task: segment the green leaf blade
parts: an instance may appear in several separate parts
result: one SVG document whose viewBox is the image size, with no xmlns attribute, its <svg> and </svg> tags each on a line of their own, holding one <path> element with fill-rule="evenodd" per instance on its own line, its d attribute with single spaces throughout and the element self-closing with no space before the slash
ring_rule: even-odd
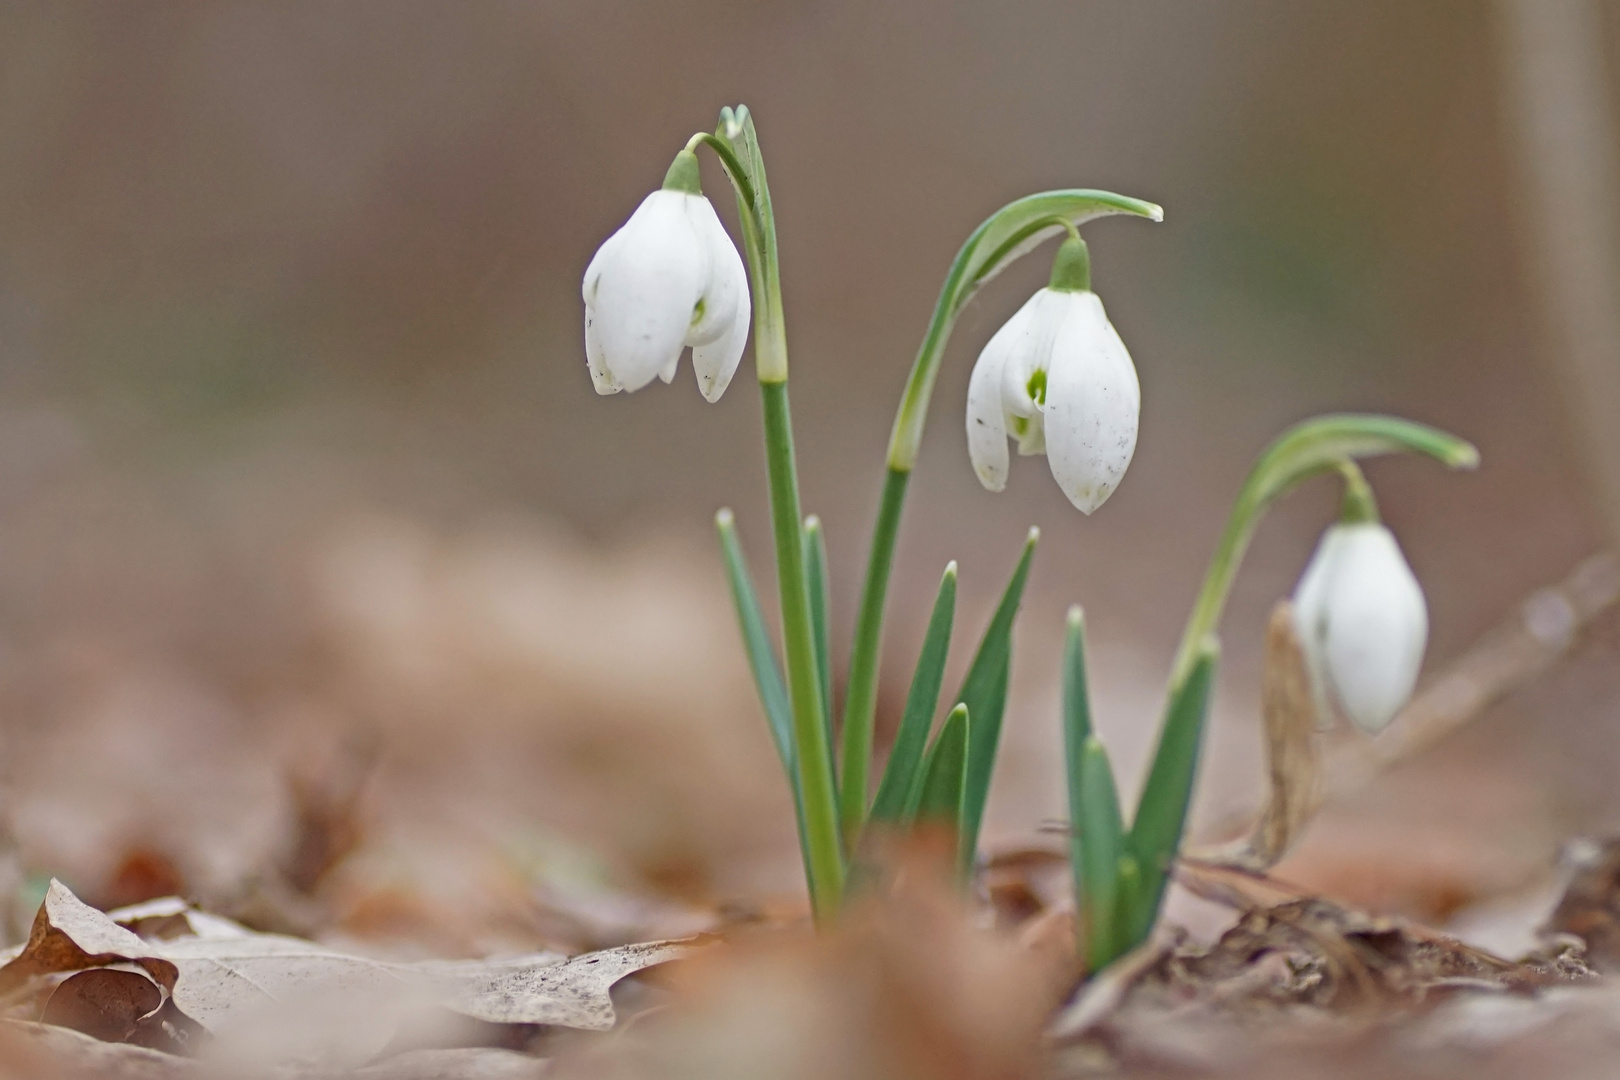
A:
<svg viewBox="0 0 1620 1080">
<path fill-rule="evenodd" d="M 924 775 L 915 812 L 917 823 L 945 825 L 960 833 L 962 825 L 963 801 L 971 727 L 969 708 L 959 704 L 952 710 L 927 754 Z"/>
<path fill-rule="evenodd" d="M 831 647 L 829 612 L 830 607 L 828 563 L 822 526 L 818 516 L 810 515 L 805 519 L 802 535 L 805 568 L 816 657 L 817 672 L 820 684 L 827 741 L 829 748 L 835 747 Z"/>
<path fill-rule="evenodd" d="M 967 772 L 962 829 L 964 848 L 970 858 L 976 848 L 998 747 L 1010 676 L 1011 635 L 1039 535 L 1038 529 L 1031 529 L 1018 562 L 971 664 L 955 702 L 967 706 L 973 718 L 972 738 L 968 747 Z"/>
<path fill-rule="evenodd" d="M 1123 844 L 1123 826 L 1114 775 L 1106 750 L 1095 736 L 1089 736 L 1082 752 L 1079 814 L 1076 839 L 1082 868 L 1083 891 L 1076 896 L 1086 917 L 1088 966 L 1090 971 L 1099 971 L 1128 947 L 1128 928 L 1123 924 L 1117 876 Z"/>
<path fill-rule="evenodd" d="M 790 782 L 796 784 L 791 706 L 786 687 L 747 563 L 737 538 L 733 513 L 724 508 L 716 515 L 716 526 L 720 541 L 723 561 L 749 664 L 774 743 Z"/>
<path fill-rule="evenodd" d="M 1130 915 L 1131 947 L 1144 939 L 1155 918 L 1173 862 L 1178 852 L 1191 800 L 1219 650 L 1212 636 L 1201 645 L 1188 677 L 1173 689 L 1156 751 L 1129 836 L 1129 848 L 1138 865 L 1141 877 L 1140 903 Z"/>
<path fill-rule="evenodd" d="M 957 567 L 953 561 L 947 567 L 941 579 L 899 727 L 870 812 L 870 820 L 893 824 L 902 822 L 914 794 L 920 791 L 928 736 L 939 700 L 952 632 L 957 589 Z"/>
<path fill-rule="evenodd" d="M 1106 751 L 1093 732 L 1086 667 L 1084 621 L 1081 610 L 1074 606 L 1068 614 L 1063 670 L 1064 733 L 1071 828 L 1070 856 L 1076 902 L 1085 936 L 1083 943 L 1089 971 L 1098 971 L 1116 956 L 1126 936 L 1119 928 L 1118 869 L 1123 843 L 1123 825 L 1114 775 Z"/>
</svg>

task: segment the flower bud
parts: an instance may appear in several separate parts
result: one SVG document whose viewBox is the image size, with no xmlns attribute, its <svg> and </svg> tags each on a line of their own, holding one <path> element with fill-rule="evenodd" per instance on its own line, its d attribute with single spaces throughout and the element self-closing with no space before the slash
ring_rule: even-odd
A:
<svg viewBox="0 0 1620 1080">
<path fill-rule="evenodd" d="M 1425 598 L 1391 531 L 1375 520 L 1335 523 L 1323 536 L 1293 595 L 1297 632 L 1310 672 L 1320 718 L 1325 722 L 1336 709 L 1364 731 L 1373 735 L 1385 728 L 1411 696 L 1423 661 L 1428 625 Z"/>
<path fill-rule="evenodd" d="M 981 483 L 992 492 L 1004 489 L 1009 465 L 1008 436 L 1017 440 L 1020 455 L 1044 454 L 1062 491 L 1078 509 L 1089 515 L 1107 499 L 1122 478 L 1134 453 L 1140 408 L 1140 390 L 1135 368 L 1123 343 L 1107 317 L 1100 299 L 1089 288 L 1089 266 L 1083 241 L 1074 236 L 1060 248 L 1049 287 L 1039 290 L 988 342 L 974 367 L 968 390 L 967 431 L 970 458 Z"/>
<path fill-rule="evenodd" d="M 747 340 L 751 309 L 747 276 L 741 259 L 709 201 L 698 191 L 696 159 L 685 150 L 672 165 L 664 188 L 648 195 L 628 221 L 602 244 L 587 268 L 583 284 L 587 362 L 595 389 L 603 394 L 637 390 L 656 377 L 667 383 L 673 379 L 681 353 L 690 345 L 701 393 L 712 403 L 721 396 L 735 372 Z"/>
</svg>

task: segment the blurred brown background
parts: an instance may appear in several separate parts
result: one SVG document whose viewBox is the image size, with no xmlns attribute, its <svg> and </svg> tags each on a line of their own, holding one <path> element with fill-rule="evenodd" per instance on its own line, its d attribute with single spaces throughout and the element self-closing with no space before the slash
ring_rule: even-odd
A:
<svg viewBox="0 0 1620 1080">
<path fill-rule="evenodd" d="M 1001 497 L 980 490 L 967 464 L 960 418 L 972 356 L 1047 272 L 1040 255 L 995 282 L 961 322 L 944 371 L 901 540 L 885 666 L 883 718 L 893 724 L 941 565 L 962 562 L 961 638 L 977 634 L 1029 524 L 1045 532 L 1019 635 L 1014 696 L 988 837 L 1021 837 L 1060 812 L 1055 673 L 1063 608 L 1088 606 L 1100 724 L 1130 788 L 1150 738 L 1166 664 L 1227 506 L 1255 452 L 1286 423 L 1320 410 L 1382 409 L 1456 430 L 1481 447 L 1480 472 L 1456 477 L 1415 459 L 1374 463 L 1369 472 L 1432 602 L 1431 671 L 1603 541 L 1605 463 L 1580 433 L 1605 402 L 1575 375 L 1547 220 L 1596 231 L 1616 208 L 1589 202 L 1547 216 L 1517 75 L 1527 33 L 1509 3 L 854 2 L 83 3 L 0 4 L 0 717 L 12 829 L 27 869 L 61 874 L 90 899 L 144 890 L 128 856 L 144 852 L 189 890 L 227 889 L 284 845 L 298 802 L 282 777 L 367 769 L 365 841 L 347 868 L 360 894 L 390 888 L 455 909 L 496 881 L 734 896 L 796 889 L 792 822 L 738 651 L 709 530 L 715 508 L 734 505 L 759 574 L 768 554 L 757 400 L 745 372 L 717 407 L 700 400 L 689 374 L 631 397 L 596 398 L 583 368 L 579 279 L 590 254 L 659 180 L 673 153 L 724 104 L 745 101 L 758 118 L 779 216 L 804 501 L 828 523 L 840 638 L 846 641 L 892 410 L 951 254 L 985 213 L 1031 189 L 1093 185 L 1162 202 L 1164 224 L 1112 219 L 1089 227 L 1098 288 L 1138 364 L 1145 394 L 1140 447 L 1127 481 L 1093 519 L 1073 512 L 1038 462 L 1024 462 Z M 1411 855 L 1476 840 L 1506 890 L 1550 865 L 1562 835 L 1600 826 L 1616 803 L 1613 648 L 1586 649 L 1574 675 L 1525 691 L 1411 781 L 1396 829 L 1323 824 Z M 1226 619 L 1226 663 L 1202 806 L 1211 820 L 1256 800 L 1258 644 L 1265 610 L 1291 587 L 1333 503 L 1326 485 L 1285 503 L 1257 542 Z M 1620 40 L 1614 9 L 1584 6 L 1602 63 Z M 731 203 L 716 170 L 707 184 L 728 223 Z M 1600 122 L 1614 101 L 1586 96 Z"/>
</svg>

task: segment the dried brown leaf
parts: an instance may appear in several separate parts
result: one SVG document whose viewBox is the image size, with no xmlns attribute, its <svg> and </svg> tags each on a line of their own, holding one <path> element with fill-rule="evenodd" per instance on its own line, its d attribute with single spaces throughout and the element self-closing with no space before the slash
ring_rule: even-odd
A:
<svg viewBox="0 0 1620 1080">
<path fill-rule="evenodd" d="M 638 970 L 686 955 L 700 946 L 693 942 L 659 942 L 618 947 L 569 959 L 548 953 L 491 961 L 392 964 L 336 951 L 298 938 L 256 933 L 167 900 L 118 912 L 130 925 L 161 924 L 166 936 L 144 939 L 77 899 L 60 882 L 53 882 L 28 945 L 0 974 L 14 988 L 37 976 L 92 969 L 103 974 L 118 964 L 138 965 L 170 993 L 169 1000 L 182 1017 L 230 1040 L 238 1057 L 360 1063 L 384 1049 L 403 1020 L 424 1007 L 439 1006 L 488 1022 L 605 1030 L 616 1022 L 610 992 L 614 983 Z M 136 1013 L 136 988 L 115 973 L 84 981 L 65 996 L 55 1015 L 76 1017 L 75 1029 L 109 1033 L 154 1012 Z M 119 991 L 130 997 L 127 1007 L 117 1004 Z"/>
<path fill-rule="evenodd" d="M 614 1027 L 615 1015 L 609 991 L 616 982 L 634 972 L 691 954 L 703 946 L 688 942 L 656 942 L 621 947 L 588 954 L 548 966 L 529 964 L 495 966 L 461 973 L 459 983 L 445 998 L 446 1007 L 487 1022 L 544 1024 L 586 1030 L 606 1030 Z"/>
<path fill-rule="evenodd" d="M 1194 853 L 1199 861 L 1257 872 L 1271 868 L 1287 853 L 1320 805 L 1322 794 L 1319 725 L 1307 664 L 1296 633 L 1292 605 L 1284 599 L 1274 607 L 1267 628 L 1264 659 L 1262 697 L 1268 789 L 1266 801 L 1248 836 L 1234 844 Z"/>
<path fill-rule="evenodd" d="M 173 990 L 179 969 L 171 962 L 153 954 L 149 946 L 136 935 L 84 903 L 58 881 L 53 879 L 34 921 L 29 938 L 21 953 L 0 968 L 0 995 L 9 995 L 39 976 L 75 971 L 126 961 L 138 963 L 164 988 Z"/>
</svg>

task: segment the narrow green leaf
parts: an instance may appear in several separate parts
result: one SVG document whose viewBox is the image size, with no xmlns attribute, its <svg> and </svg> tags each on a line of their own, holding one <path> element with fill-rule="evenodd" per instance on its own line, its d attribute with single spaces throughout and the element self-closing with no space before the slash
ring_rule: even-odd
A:
<svg viewBox="0 0 1620 1080">
<path fill-rule="evenodd" d="M 1117 893 L 1115 926 L 1121 937 L 1116 946 L 1116 959 L 1145 940 L 1153 925 L 1153 918 L 1149 917 L 1137 933 L 1135 927 L 1127 923 L 1127 918 L 1133 913 L 1144 909 L 1143 883 L 1140 865 L 1134 855 L 1122 854 L 1119 859 L 1117 869 Z M 1156 903 L 1149 910 L 1156 914 Z"/>
<path fill-rule="evenodd" d="M 975 850 L 996 757 L 1010 674 L 1011 633 L 1040 531 L 1031 529 L 1017 565 L 976 653 L 955 702 L 966 705 L 974 719 L 968 753 L 962 824 L 963 846 L 970 860 Z"/>
<path fill-rule="evenodd" d="M 826 548 L 820 518 L 811 514 L 804 521 L 802 538 L 817 668 L 821 689 L 823 712 L 829 749 L 837 746 L 833 729 L 832 665 L 829 620 L 830 601 Z"/>
<path fill-rule="evenodd" d="M 1076 845 L 1083 870 L 1083 907 L 1089 932 L 1087 950 L 1090 971 L 1099 971 L 1128 946 L 1129 931 L 1122 923 L 1117 874 L 1122 845 L 1123 827 L 1114 776 L 1106 750 L 1095 736 L 1088 737 L 1081 755 L 1080 811 L 1076 824 Z"/>
<path fill-rule="evenodd" d="M 794 758 L 791 705 L 781 672 L 752 581 L 751 575 L 737 539 L 733 514 L 728 507 L 716 513 L 716 524 L 726 571 L 748 659 L 773 740 L 784 768 L 795 808 L 795 819 L 807 880 L 812 876 L 803 803 Z"/>
<path fill-rule="evenodd" d="M 933 717 L 938 704 L 951 636 L 956 597 L 957 567 L 954 561 L 947 566 L 940 583 L 908 695 L 903 716 L 870 812 L 871 819 L 888 823 L 901 822 L 912 796 L 922 785 L 924 754 Z"/>
<path fill-rule="evenodd" d="M 915 818 L 920 823 L 945 824 L 959 831 L 961 826 L 968 745 L 971 727 L 968 708 L 959 704 L 950 713 L 928 752 Z"/>
<path fill-rule="evenodd" d="M 1076 901 L 1086 935 L 1084 943 L 1089 969 L 1096 972 L 1114 958 L 1127 935 L 1116 928 L 1119 918 L 1117 871 L 1121 852 L 1123 828 L 1114 775 L 1105 749 L 1093 734 L 1085 655 L 1084 619 L 1079 606 L 1069 609 L 1063 669 L 1064 728 L 1071 824 L 1071 861 Z"/>
<path fill-rule="evenodd" d="M 1219 648 L 1213 636 L 1202 643 L 1188 677 L 1173 689 L 1157 749 L 1139 801 L 1129 840 L 1130 850 L 1139 864 L 1142 879 L 1140 904 L 1131 914 L 1131 948 L 1145 938 L 1157 913 L 1169 872 L 1179 848 L 1192 795 Z"/>
<path fill-rule="evenodd" d="M 716 515 L 716 525 L 728 580 L 749 663 L 774 742 L 790 782 L 796 787 L 791 707 L 781 671 L 745 558 L 737 539 L 733 514 L 729 509 L 723 509 Z"/>
</svg>

